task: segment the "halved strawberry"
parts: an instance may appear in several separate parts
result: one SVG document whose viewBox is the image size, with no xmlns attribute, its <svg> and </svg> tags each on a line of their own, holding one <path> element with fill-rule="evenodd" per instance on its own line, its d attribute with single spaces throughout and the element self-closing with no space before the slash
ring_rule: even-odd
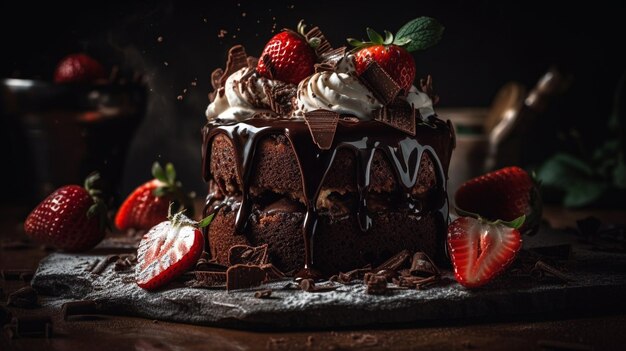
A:
<svg viewBox="0 0 626 351">
<path fill-rule="evenodd" d="M 169 162 L 164 170 L 156 161 L 152 168 L 152 173 L 155 178 L 141 185 L 132 192 L 121 205 L 115 217 L 115 224 L 117 228 L 123 231 L 132 228 L 138 230 L 147 230 L 159 223 L 167 219 L 168 212 L 168 208 L 170 201 L 176 201 L 182 206 L 188 209 L 191 216 L 194 205 L 190 203 L 189 197 L 183 192 L 181 183 L 176 180 L 176 173 L 173 165 Z"/>
<path fill-rule="evenodd" d="M 455 199 L 457 211 L 460 215 L 467 213 L 475 214 L 492 221 L 500 220 L 511 221 L 523 215 L 527 216 L 526 220 L 520 232 L 529 233 L 537 230 L 541 219 L 542 205 L 541 198 L 536 182 L 526 171 L 518 167 L 513 166 L 500 169 L 480 176 L 467 181 L 456 191 Z"/>
<path fill-rule="evenodd" d="M 204 238 L 199 228 L 208 225 L 212 219 L 212 216 L 206 218 L 200 223 L 194 221 L 185 216 L 181 211 L 166 221 L 160 223 L 149 230 L 143 237 L 138 248 L 136 272 L 136 282 L 142 289 L 153 290 L 163 286 L 193 266 L 200 257 L 204 247 Z"/>
<path fill-rule="evenodd" d="M 522 244 L 521 236 L 517 228 L 525 221 L 523 216 L 507 225 L 500 221 L 493 222 L 467 217 L 458 218 L 449 225 L 448 230 L 447 242 L 453 265 L 456 279 L 461 285 L 470 288 L 478 287 L 487 283 L 504 270 L 514 259 Z"/>
</svg>

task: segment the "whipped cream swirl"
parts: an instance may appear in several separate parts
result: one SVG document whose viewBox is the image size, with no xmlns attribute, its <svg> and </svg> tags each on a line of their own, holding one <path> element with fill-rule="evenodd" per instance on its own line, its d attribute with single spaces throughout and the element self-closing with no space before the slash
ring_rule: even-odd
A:
<svg viewBox="0 0 626 351">
<path fill-rule="evenodd" d="M 270 108 L 270 100 L 267 94 L 274 86 L 284 83 L 258 76 L 252 68 L 245 67 L 230 75 L 227 79 L 223 87 L 217 90 L 214 101 L 210 103 L 206 111 L 206 116 L 208 120 L 219 118 L 221 120 L 232 120 L 241 121 L 251 117 L 257 113 L 271 113 Z"/>
</svg>

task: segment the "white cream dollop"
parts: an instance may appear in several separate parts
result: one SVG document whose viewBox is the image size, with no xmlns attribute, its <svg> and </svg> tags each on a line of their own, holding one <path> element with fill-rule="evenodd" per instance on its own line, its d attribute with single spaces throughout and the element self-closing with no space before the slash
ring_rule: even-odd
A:
<svg viewBox="0 0 626 351">
<path fill-rule="evenodd" d="M 406 99 L 408 103 L 413 105 L 414 108 L 419 110 L 422 120 L 432 115 L 435 115 L 431 98 L 425 93 L 421 92 L 414 86 L 412 86 L 409 91 Z"/>
<path fill-rule="evenodd" d="M 342 58 L 338 63 L 335 71 L 325 71 L 316 73 L 299 83 L 297 97 L 297 104 L 295 114 L 298 117 L 307 112 L 319 109 L 330 110 L 342 114 L 348 114 L 353 115 L 363 120 L 368 120 L 372 118 L 372 112 L 376 109 L 381 107 L 382 105 L 374 96 L 370 90 L 357 79 L 354 63 L 354 59 L 351 54 Z"/>
<path fill-rule="evenodd" d="M 221 120 L 232 120 L 241 121 L 245 119 L 250 118 L 255 114 L 261 112 L 269 112 L 269 99 L 265 92 L 265 88 L 274 86 L 276 82 L 272 80 L 260 77 L 249 77 L 254 72 L 250 72 L 250 68 L 245 67 L 230 75 L 227 79 L 223 87 L 217 90 L 215 100 L 208 105 L 206 112 L 206 116 L 209 121 L 218 118 Z"/>
</svg>

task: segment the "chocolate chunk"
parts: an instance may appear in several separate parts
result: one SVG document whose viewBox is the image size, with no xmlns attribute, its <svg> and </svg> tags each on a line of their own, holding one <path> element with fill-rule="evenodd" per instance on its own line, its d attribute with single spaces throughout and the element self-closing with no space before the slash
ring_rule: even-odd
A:
<svg viewBox="0 0 626 351">
<path fill-rule="evenodd" d="M 416 118 L 418 111 L 404 99 L 396 99 L 393 103 L 382 107 L 374 111 L 374 119 L 415 137 Z"/>
<path fill-rule="evenodd" d="M 314 64 L 315 73 L 318 73 L 328 71 L 334 71 L 336 67 L 336 65 L 328 62 L 321 62 L 323 63 L 318 63 Z"/>
<path fill-rule="evenodd" d="M 319 40 L 319 45 L 315 46 L 315 51 L 318 56 L 320 56 L 332 50 L 332 47 L 329 42 L 325 37 L 321 30 L 316 26 L 309 30 L 305 35 L 308 43 L 314 38 L 318 38 L 315 40 Z"/>
<path fill-rule="evenodd" d="M 104 272 L 108 266 L 112 263 L 117 261 L 119 257 L 118 255 L 108 255 L 105 259 L 101 260 L 93 269 L 91 272 L 92 274 L 96 274 L 98 275 Z"/>
<path fill-rule="evenodd" d="M 115 271 L 126 271 L 133 267 L 133 266 L 136 262 L 136 255 L 132 254 L 128 255 L 123 255 L 119 257 L 115 263 L 114 268 Z"/>
<path fill-rule="evenodd" d="M 10 294 L 8 298 L 7 305 L 22 308 L 34 308 L 39 306 L 36 292 L 31 286 L 26 286 Z"/>
<path fill-rule="evenodd" d="M 190 282 L 188 286 L 196 288 L 207 288 L 224 287 L 227 280 L 227 276 L 226 272 L 204 271 L 194 271 L 195 280 Z"/>
<path fill-rule="evenodd" d="M 205 258 L 200 258 L 196 264 L 196 271 L 206 271 L 221 272 L 225 272 L 229 268 L 226 266 L 218 263 L 212 260 L 208 260 Z"/>
<path fill-rule="evenodd" d="M 407 261 L 410 256 L 410 252 L 407 250 L 403 250 L 398 253 L 374 269 L 375 273 L 382 270 L 391 270 L 396 271 L 402 267 Z"/>
<path fill-rule="evenodd" d="M 294 106 L 293 102 L 296 96 L 297 92 L 296 86 L 292 84 L 282 83 L 277 83 L 272 86 L 266 85 L 264 88 L 265 93 L 268 98 L 269 102 L 269 106 L 271 110 L 279 115 L 286 115 L 290 114 Z"/>
<path fill-rule="evenodd" d="M 347 284 L 357 279 L 363 279 L 366 273 L 371 273 L 372 269 L 370 265 L 368 265 L 364 267 L 359 269 L 355 269 L 345 273 L 341 272 L 339 274 L 337 277 L 337 281 L 343 284 Z"/>
<path fill-rule="evenodd" d="M 272 290 L 270 289 L 265 289 L 267 290 L 262 290 L 255 292 L 254 296 L 255 298 L 264 299 L 271 297 L 272 293 Z"/>
<path fill-rule="evenodd" d="M 401 91 L 402 90 L 389 74 L 383 70 L 377 62 L 372 60 L 358 78 L 372 91 L 375 96 L 383 105 L 387 105 L 394 101 Z"/>
<path fill-rule="evenodd" d="M 337 112 L 320 109 L 304 113 L 304 117 L 314 142 L 321 150 L 328 150 L 332 145 L 338 122 L 340 116 Z"/>
<path fill-rule="evenodd" d="M 220 80 L 220 87 L 223 87 L 228 77 L 240 69 L 248 66 L 248 60 L 247 55 L 243 46 L 241 45 L 235 45 L 230 49 L 228 53 L 228 57 L 225 70 Z"/>
<path fill-rule="evenodd" d="M 258 266 L 253 266 L 240 264 L 229 267 L 226 273 L 226 284 L 227 290 L 244 289 L 261 285 L 265 281 L 266 275 L 264 271 Z"/>
<path fill-rule="evenodd" d="M 441 273 L 429 256 L 422 252 L 416 252 L 413 257 L 410 270 L 411 275 L 425 278 L 438 275 Z"/>
<path fill-rule="evenodd" d="M 387 282 L 391 282 L 399 276 L 398 272 L 394 270 L 384 269 L 379 271 L 378 272 L 377 270 L 376 275 L 382 276 L 386 278 Z"/>
<path fill-rule="evenodd" d="M 383 276 L 372 273 L 367 273 L 364 277 L 364 281 L 367 287 L 366 291 L 368 295 L 369 294 L 380 295 L 387 293 L 387 279 Z"/>
<path fill-rule="evenodd" d="M 268 258 L 267 254 L 268 246 L 269 245 L 266 244 L 256 247 L 245 245 L 235 245 L 230 248 L 228 257 L 229 265 L 233 266 L 238 264 L 255 265 L 260 265 L 268 263 Z"/>
<path fill-rule="evenodd" d="M 74 301 L 63 304 L 61 310 L 61 315 L 63 320 L 67 322 L 68 317 L 82 315 L 90 315 L 97 314 L 97 305 L 95 301 L 91 300 L 85 300 L 81 301 Z"/>
<path fill-rule="evenodd" d="M 320 55 L 320 62 L 325 63 L 329 63 L 333 65 L 335 67 L 338 61 L 345 57 L 347 50 L 346 46 L 338 48 L 325 52 L 324 54 Z"/>
<path fill-rule="evenodd" d="M 327 284 L 323 285 L 316 285 L 313 279 L 304 279 L 300 280 L 299 285 L 300 289 L 307 292 L 316 293 L 327 292 L 335 290 L 339 287 L 338 286 L 330 285 Z"/>
</svg>

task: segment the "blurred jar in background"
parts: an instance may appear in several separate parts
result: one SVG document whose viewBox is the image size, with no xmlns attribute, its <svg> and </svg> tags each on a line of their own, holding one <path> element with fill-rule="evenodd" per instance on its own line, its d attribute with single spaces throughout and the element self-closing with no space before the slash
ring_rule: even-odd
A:
<svg viewBox="0 0 626 351">
<path fill-rule="evenodd" d="M 145 113 L 147 92 L 144 85 L 137 83 L 120 84 L 116 82 L 105 84 L 57 84 L 36 80 L 6 79 L 1 82 L 0 111 L 0 121 L 2 128 L 0 140 L 3 154 L 7 155 L 1 180 L 9 189 L 2 201 L 32 206 L 59 186 L 70 184 L 82 184 L 85 177 L 93 171 L 99 171 L 102 177 L 104 190 L 113 195 L 120 191 L 120 185 L 129 145 Z"/>
</svg>

